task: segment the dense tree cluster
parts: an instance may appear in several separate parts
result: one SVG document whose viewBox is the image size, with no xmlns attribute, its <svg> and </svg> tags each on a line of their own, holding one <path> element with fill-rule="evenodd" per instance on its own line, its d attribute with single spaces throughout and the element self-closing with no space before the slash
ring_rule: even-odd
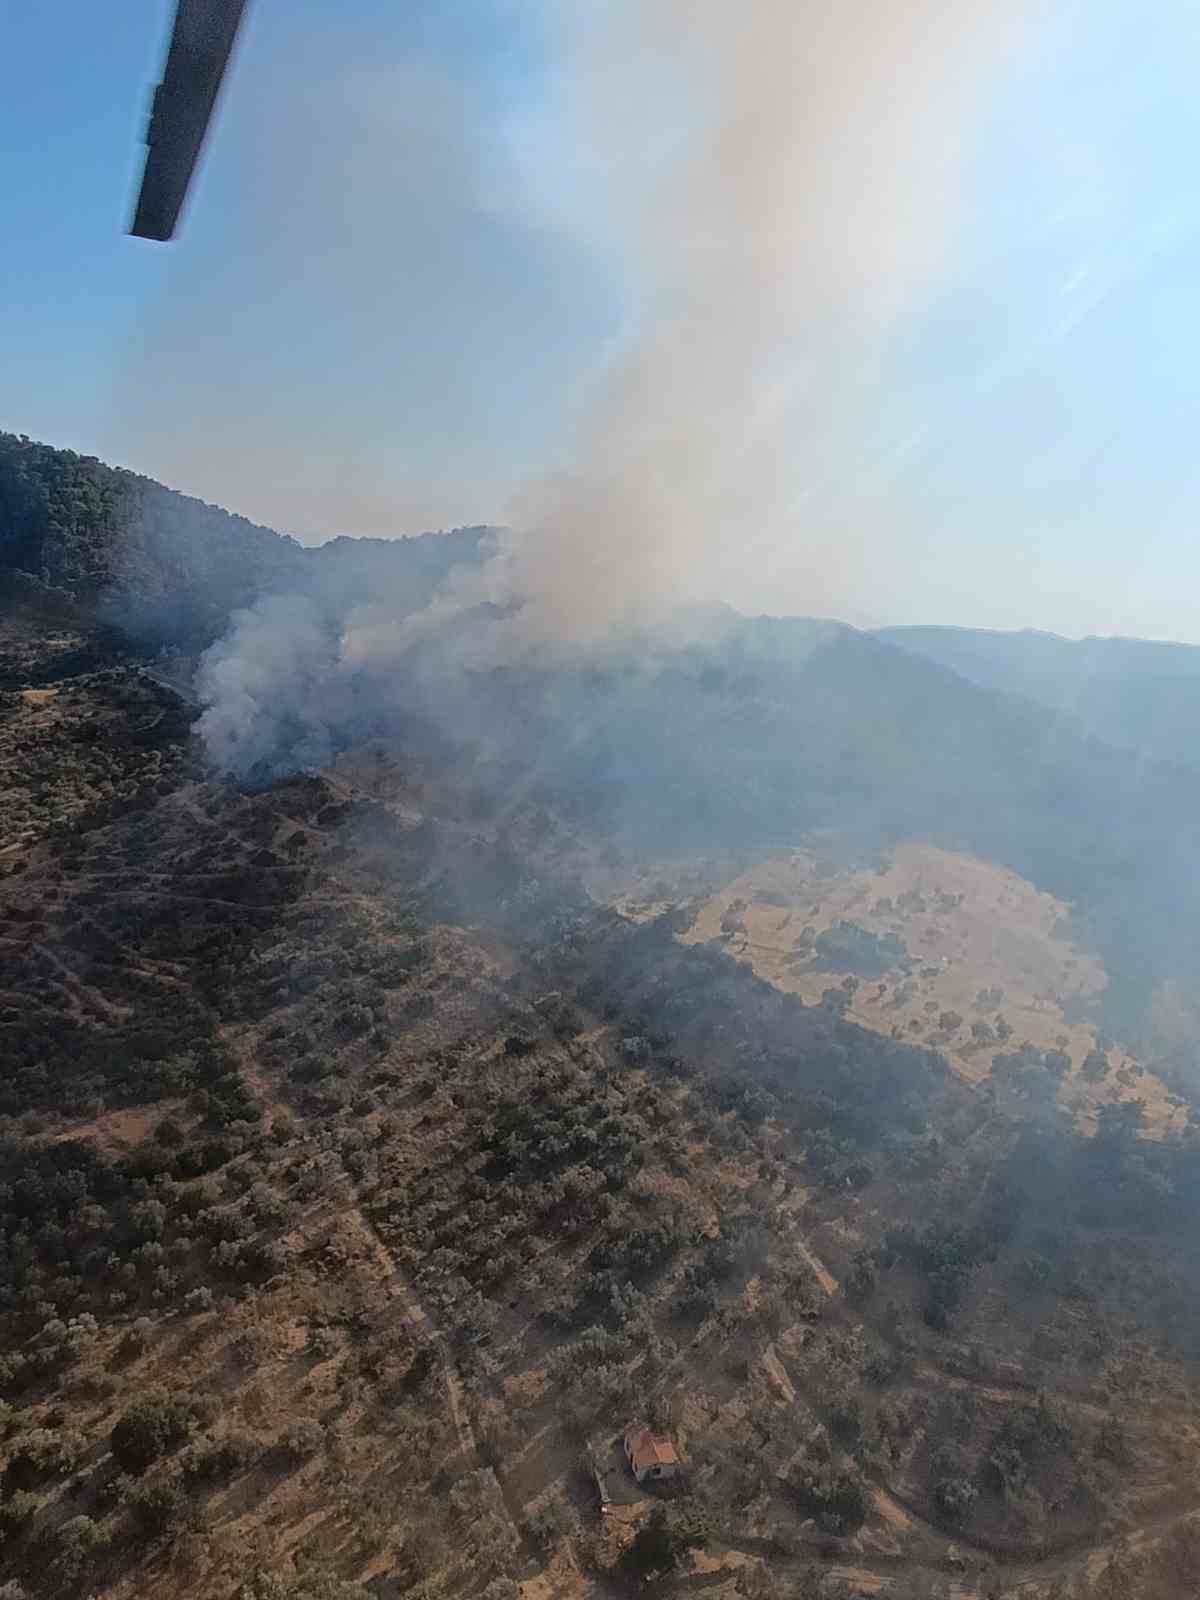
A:
<svg viewBox="0 0 1200 1600">
<path fill-rule="evenodd" d="M 876 934 L 852 922 L 842 920 L 816 936 L 813 947 L 818 964 L 835 971 L 847 972 L 866 979 L 881 977 L 890 970 L 903 967 L 907 964 L 907 952 L 902 940 L 892 934 Z"/>
</svg>

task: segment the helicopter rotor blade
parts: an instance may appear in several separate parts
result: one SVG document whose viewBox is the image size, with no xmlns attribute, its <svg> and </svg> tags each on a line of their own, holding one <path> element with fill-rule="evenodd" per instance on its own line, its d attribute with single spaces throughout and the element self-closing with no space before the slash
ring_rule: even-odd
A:
<svg viewBox="0 0 1200 1600">
<path fill-rule="evenodd" d="M 157 241 L 171 240 L 194 172 L 247 0 L 179 0 L 162 82 L 156 88 L 145 141 L 148 147 L 141 187 L 130 234 Z"/>
</svg>

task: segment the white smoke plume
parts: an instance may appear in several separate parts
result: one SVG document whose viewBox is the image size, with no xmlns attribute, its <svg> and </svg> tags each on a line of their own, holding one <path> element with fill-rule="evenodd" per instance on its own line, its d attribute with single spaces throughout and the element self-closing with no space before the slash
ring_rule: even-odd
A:
<svg viewBox="0 0 1200 1600">
<path fill-rule="evenodd" d="M 224 769 L 246 774 L 262 763 L 272 765 L 282 758 L 293 768 L 320 768 L 331 759 L 330 729 L 336 725 L 344 690 L 339 678 L 336 643 L 315 604 L 305 596 L 291 594 L 267 597 L 235 615 L 229 633 L 204 653 L 197 679 L 197 692 L 206 706 L 198 727 L 211 757 Z"/>
<path fill-rule="evenodd" d="M 621 621 L 645 619 L 681 601 L 721 599 L 731 576 L 757 564 L 766 609 L 782 580 L 809 613 L 845 599 L 864 443 L 853 436 L 894 321 L 935 284 L 954 238 L 963 173 L 992 90 L 1013 55 L 1021 6 L 979 0 L 605 0 L 559 9 L 570 102 L 585 108 L 584 138 L 604 183 L 582 201 L 610 222 L 613 246 L 640 288 L 635 329 L 585 407 L 575 459 L 567 470 L 528 486 L 512 519 L 531 530 L 516 558 L 510 581 L 528 600 L 525 619 L 543 633 L 586 639 Z"/>
<path fill-rule="evenodd" d="M 481 665 L 532 649 L 595 644 L 614 633 L 746 592 L 751 572 L 764 610 L 836 611 L 853 585 L 864 407 L 896 326 L 933 290 L 954 243 L 964 171 L 992 91 L 1016 56 L 1022 6 L 971 0 L 583 0 L 546 10 L 560 65 L 559 91 L 578 165 L 570 198 L 530 197 L 550 225 L 579 232 L 618 261 L 633 290 L 628 330 L 601 373 L 581 383 L 567 465 L 529 482 L 510 511 L 519 532 L 489 564 L 458 569 L 423 618 L 412 618 L 408 596 L 382 593 L 338 616 L 296 598 L 277 598 L 244 613 L 203 664 L 204 732 L 216 760 L 240 772 L 278 759 L 317 766 L 356 693 L 387 693 L 387 663 L 483 601 L 501 602 L 501 622 L 456 636 Z"/>
</svg>

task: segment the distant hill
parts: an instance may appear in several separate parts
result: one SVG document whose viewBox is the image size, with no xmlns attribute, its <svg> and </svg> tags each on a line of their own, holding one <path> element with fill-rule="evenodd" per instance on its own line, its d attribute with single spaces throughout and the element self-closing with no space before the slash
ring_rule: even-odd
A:
<svg viewBox="0 0 1200 1600">
<path fill-rule="evenodd" d="M 1090 637 L 1076 641 L 1037 631 L 1002 632 L 949 627 L 903 627 L 878 630 L 875 637 L 933 661 L 986 688 L 1022 695 L 1078 718 L 1086 732 L 1157 762 L 1196 764 L 1200 753 L 1200 647 L 1175 643 L 1122 638 Z"/>
</svg>

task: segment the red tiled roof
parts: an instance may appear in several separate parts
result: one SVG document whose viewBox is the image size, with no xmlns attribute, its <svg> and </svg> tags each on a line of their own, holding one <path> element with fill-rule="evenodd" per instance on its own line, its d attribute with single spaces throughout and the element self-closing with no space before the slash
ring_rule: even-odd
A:
<svg viewBox="0 0 1200 1600">
<path fill-rule="evenodd" d="M 678 1465 L 678 1456 L 670 1439 L 654 1434 L 645 1426 L 635 1425 L 626 1430 L 625 1440 L 632 1464 L 636 1470 L 656 1465 Z"/>
</svg>

